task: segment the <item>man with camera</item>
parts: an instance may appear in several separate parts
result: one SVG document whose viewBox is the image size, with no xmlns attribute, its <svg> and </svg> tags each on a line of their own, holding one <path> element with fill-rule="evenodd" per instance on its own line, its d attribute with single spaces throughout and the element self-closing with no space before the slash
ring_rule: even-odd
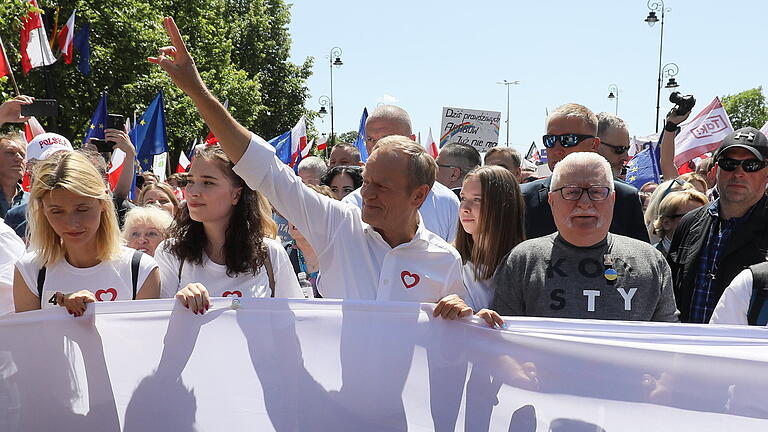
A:
<svg viewBox="0 0 768 432">
<path fill-rule="evenodd" d="M 683 216 L 672 240 L 667 258 L 672 271 L 676 302 L 683 322 L 704 323 L 709 321 L 714 309 L 725 289 L 739 272 L 751 265 L 765 261 L 768 248 L 768 200 L 765 196 L 765 190 L 768 183 L 768 140 L 763 133 L 753 127 L 746 127 L 731 133 L 723 140 L 714 156 L 719 196 L 715 201 Z"/>
</svg>

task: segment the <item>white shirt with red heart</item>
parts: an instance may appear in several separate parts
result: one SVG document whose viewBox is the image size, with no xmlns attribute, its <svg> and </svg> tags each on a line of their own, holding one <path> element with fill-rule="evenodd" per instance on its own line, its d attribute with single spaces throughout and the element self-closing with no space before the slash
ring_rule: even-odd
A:
<svg viewBox="0 0 768 432">
<path fill-rule="evenodd" d="M 135 250 L 122 246 L 120 256 L 116 259 L 102 262 L 95 266 L 87 268 L 76 268 L 63 259 L 53 264 L 46 266 L 46 274 L 43 289 L 43 308 L 56 307 L 47 301 L 57 292 L 71 293 L 83 290 L 91 291 L 99 301 L 131 300 L 133 296 L 131 269 L 131 262 Z M 37 281 L 40 265 L 34 252 L 28 252 L 16 263 L 16 267 L 22 276 L 28 288 L 37 296 Z M 138 272 L 137 291 L 141 289 L 149 274 L 157 265 L 153 257 L 146 254 L 142 254 Z"/>
<path fill-rule="evenodd" d="M 275 209 L 297 228 L 307 239 L 317 254 L 320 265 L 318 291 L 326 298 L 423 302 L 436 302 L 447 295 L 454 293 L 466 299 L 466 292 L 462 279 L 462 261 L 455 248 L 420 224 L 412 240 L 392 248 L 373 227 L 362 221 L 360 209 L 355 205 L 341 202 L 319 194 L 306 186 L 292 169 L 276 158 L 273 147 L 258 136 L 252 135 L 249 146 L 234 169 L 251 187 L 266 196 Z"/>
</svg>

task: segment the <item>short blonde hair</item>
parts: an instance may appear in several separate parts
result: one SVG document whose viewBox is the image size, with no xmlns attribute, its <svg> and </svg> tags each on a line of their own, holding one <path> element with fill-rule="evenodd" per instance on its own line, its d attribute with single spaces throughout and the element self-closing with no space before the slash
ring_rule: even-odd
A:
<svg viewBox="0 0 768 432">
<path fill-rule="evenodd" d="M 653 224 L 653 233 L 663 239 L 667 234 L 663 227 L 663 218 L 675 216 L 679 208 L 689 202 L 696 202 L 705 205 L 709 202 L 706 196 L 700 192 L 694 189 L 687 189 L 669 193 L 661 202 L 658 208 L 658 215 Z"/>
<path fill-rule="evenodd" d="M 130 231 L 135 224 L 142 222 L 146 223 L 154 227 L 163 233 L 164 238 L 167 238 L 168 230 L 173 222 L 173 217 L 167 212 L 157 207 L 150 206 L 144 207 L 136 207 L 129 210 L 126 214 L 123 228 L 121 232 L 122 238 L 127 241 L 129 239 Z"/>
<path fill-rule="evenodd" d="M 36 252 L 38 260 L 42 266 L 53 264 L 64 257 L 65 253 L 61 237 L 55 232 L 48 221 L 43 208 L 43 198 L 56 189 L 63 189 L 78 195 L 99 200 L 102 207 L 99 226 L 96 233 L 96 254 L 99 260 L 106 261 L 118 257 L 121 246 L 120 232 L 111 195 L 98 171 L 85 156 L 77 152 L 61 152 L 60 154 L 37 163 L 34 168 L 33 181 L 29 202 L 28 214 L 30 249 Z"/>
<path fill-rule="evenodd" d="M 437 166 L 435 160 L 425 151 L 424 147 L 407 137 L 398 135 L 390 135 L 379 140 L 372 151 L 390 150 L 403 155 L 408 159 L 408 179 L 411 187 L 411 191 L 422 185 L 428 185 L 430 189 L 433 187 L 437 172 Z"/>
<path fill-rule="evenodd" d="M 547 126 L 551 121 L 552 119 L 558 117 L 573 118 L 577 118 L 581 119 L 586 127 L 591 130 L 594 135 L 597 136 L 599 122 L 597 117 L 593 112 L 583 105 L 572 103 L 567 103 L 556 108 L 547 118 Z"/>
</svg>

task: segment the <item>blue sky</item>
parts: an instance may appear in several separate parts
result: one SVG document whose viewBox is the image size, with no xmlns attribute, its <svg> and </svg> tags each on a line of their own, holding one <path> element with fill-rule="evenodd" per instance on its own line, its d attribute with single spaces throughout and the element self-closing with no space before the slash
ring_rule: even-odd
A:
<svg viewBox="0 0 768 432">
<path fill-rule="evenodd" d="M 298 62 L 311 55 L 316 59 L 313 74 L 308 83 L 312 96 L 306 107 L 319 110 L 318 97 L 330 94 L 328 53 L 335 46 L 341 47 L 344 65 L 334 71 L 335 132 L 356 131 L 363 106 L 371 110 L 379 103 L 395 103 L 410 112 L 414 128 L 425 139 L 429 126 L 438 140 L 442 106 L 502 111 L 502 121 L 499 144 L 505 143 L 506 89 L 496 81 L 521 81 L 510 89 L 510 145 L 524 152 L 534 139 L 540 147 L 546 111 L 566 102 L 582 103 L 594 111 L 614 112 L 614 102 L 607 98 L 610 83 L 620 87 L 618 113 L 627 123 L 631 135 L 644 136 L 654 132 L 660 23 L 651 28 L 643 21 L 649 12 L 646 1 L 543 1 L 537 2 L 493 1 L 479 2 L 398 0 L 370 2 L 296 0 L 291 9 L 292 61 Z M 768 2 L 739 0 L 724 2 L 685 0 L 667 0 L 664 39 L 664 63 L 673 62 L 680 66 L 676 78 L 683 93 L 694 93 L 698 101 L 694 113 L 705 106 L 716 96 L 735 93 L 758 86 L 768 87 L 765 18 L 768 14 Z M 669 91 L 662 89 L 661 117 L 669 110 Z M 330 118 L 314 122 L 320 132 L 330 132 Z"/>
</svg>

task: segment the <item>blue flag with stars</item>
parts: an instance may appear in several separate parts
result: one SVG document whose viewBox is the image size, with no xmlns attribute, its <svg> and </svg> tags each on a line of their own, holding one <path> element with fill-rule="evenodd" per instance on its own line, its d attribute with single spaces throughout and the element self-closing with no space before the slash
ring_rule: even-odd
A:
<svg viewBox="0 0 768 432">
<path fill-rule="evenodd" d="M 102 93 L 101 98 L 89 124 L 83 142 L 84 145 L 92 138 L 101 139 L 105 139 L 104 132 L 107 115 L 107 93 Z"/>
<path fill-rule="evenodd" d="M 291 161 L 291 139 L 292 131 L 290 130 L 268 141 L 275 149 L 276 156 L 285 164 L 290 165 Z M 297 170 L 298 165 L 297 163 L 295 169 Z"/>
<path fill-rule="evenodd" d="M 168 151 L 167 142 L 166 126 L 164 112 L 163 94 L 161 90 L 144 113 L 137 121 L 129 135 L 137 150 L 137 159 L 143 171 L 152 171 L 154 156 Z"/>
<path fill-rule="evenodd" d="M 655 145 L 651 142 L 646 144 L 644 149 L 638 153 L 628 162 L 627 167 L 626 182 L 639 189 L 645 184 L 649 182 L 659 183 L 661 175 L 660 162 L 660 145 Z"/>
<path fill-rule="evenodd" d="M 365 145 L 365 139 L 366 141 L 365 132 L 365 126 L 368 116 L 367 108 L 364 108 L 363 112 L 361 116 L 359 128 L 357 137 L 353 145 L 360 151 L 361 157 L 361 162 L 366 162 L 368 157 L 367 149 Z"/>
</svg>

